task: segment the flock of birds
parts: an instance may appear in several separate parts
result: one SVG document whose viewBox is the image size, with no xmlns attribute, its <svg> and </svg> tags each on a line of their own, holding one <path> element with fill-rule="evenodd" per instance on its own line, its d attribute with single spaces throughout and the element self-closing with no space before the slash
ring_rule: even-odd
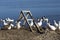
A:
<svg viewBox="0 0 60 40">
<path fill-rule="evenodd" d="M 54 30 L 59 29 L 60 31 L 60 20 L 58 24 L 55 19 L 54 21 L 54 25 L 51 25 L 48 18 L 44 17 L 40 18 L 42 19 L 38 19 L 37 25 L 39 25 L 39 27 L 42 27 L 43 23 L 42 24 L 43 21 L 46 22 L 47 25 L 51 30 L 56 31 Z M 4 26 L 9 25 L 8 29 L 9 30 L 13 28 L 15 28 L 20 29 L 21 27 L 21 21 L 17 22 L 16 23 L 15 21 L 16 25 L 13 24 L 14 20 L 15 19 L 6 18 L 5 20 L 1 19 L 1 21 L 2 21 Z M 32 19 L 28 19 L 26 20 L 31 21 L 29 24 L 31 27 L 35 24 L 33 23 Z M 10 23 L 11 24 L 9 24 L 9 23 Z"/>
<path fill-rule="evenodd" d="M 49 19 L 44 16 L 44 18 L 43 16 L 40 20 L 39 18 L 38 21 L 36 24 L 40 27 L 42 27 L 43 23 L 43 21 L 46 22 L 48 28 L 49 28 L 54 31 L 57 29 L 60 30 L 60 21 L 58 21 L 59 23 L 56 22 L 56 20 L 54 20 L 54 25 L 51 25 L 49 21 Z M 32 26 L 34 25 L 33 21 L 29 24 Z"/>
<path fill-rule="evenodd" d="M 13 29 L 11 28 L 15 28 L 19 29 L 21 27 L 20 24 L 22 22 L 18 21 L 20 22 L 16 22 L 15 21 L 16 25 L 15 27 L 13 23 L 14 21 L 14 19 L 6 18 L 5 20 L 1 19 L 0 21 L 4 23 L 3 24 L 4 26 L 8 26 L 9 24 L 8 30 Z"/>
</svg>

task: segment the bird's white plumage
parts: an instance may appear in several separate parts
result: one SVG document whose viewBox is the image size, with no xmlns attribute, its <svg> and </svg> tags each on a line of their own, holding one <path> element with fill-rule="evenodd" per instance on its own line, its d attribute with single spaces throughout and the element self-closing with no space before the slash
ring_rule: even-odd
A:
<svg viewBox="0 0 60 40">
<path fill-rule="evenodd" d="M 8 25 L 8 23 L 4 20 L 2 20 L 4 25 Z"/>
<path fill-rule="evenodd" d="M 11 25 L 8 27 L 8 31 L 9 30 L 12 28 Z"/>
<path fill-rule="evenodd" d="M 6 21 L 10 22 L 14 22 L 14 19 L 6 18 Z"/>
<path fill-rule="evenodd" d="M 47 21 L 45 22 L 48 22 L 48 18 L 47 18 L 43 20 Z"/>
<path fill-rule="evenodd" d="M 54 20 L 54 24 L 57 28 L 59 26 L 57 22 Z"/>
<path fill-rule="evenodd" d="M 15 27 L 13 26 L 15 25 L 11 24 L 10 23 L 11 27 Z"/>
<path fill-rule="evenodd" d="M 43 17 L 43 20 L 47 22 L 48 22 L 48 18 Z"/>
<path fill-rule="evenodd" d="M 15 26 L 11 23 L 8 28 L 8 30 L 9 30 Z"/>
<path fill-rule="evenodd" d="M 20 22 L 21 24 L 20 20 L 19 23 L 18 21 L 16 25 L 18 30 L 19 29 L 21 28 Z"/>
<path fill-rule="evenodd" d="M 49 24 L 51 23 L 47 23 L 47 24 L 51 30 L 55 31 L 57 28 L 55 26 L 51 25 Z"/>
<path fill-rule="evenodd" d="M 42 23 L 43 19 L 41 19 L 37 24 L 40 26 L 42 26 Z M 39 20 L 39 19 L 38 18 L 38 20 Z"/>
</svg>

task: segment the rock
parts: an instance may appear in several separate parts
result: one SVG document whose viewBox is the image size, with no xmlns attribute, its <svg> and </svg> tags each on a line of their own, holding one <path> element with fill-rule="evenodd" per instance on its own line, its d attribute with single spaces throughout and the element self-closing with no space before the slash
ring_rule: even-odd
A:
<svg viewBox="0 0 60 40">
<path fill-rule="evenodd" d="M 29 31 L 25 29 L 18 29 L 20 30 L 14 29 L 15 30 L 11 29 L 13 30 L 0 30 L 0 40 L 60 40 L 60 34 L 56 33 L 58 32 L 52 31 L 47 31 L 43 34 L 38 33 L 36 32 L 34 33 Z"/>
</svg>

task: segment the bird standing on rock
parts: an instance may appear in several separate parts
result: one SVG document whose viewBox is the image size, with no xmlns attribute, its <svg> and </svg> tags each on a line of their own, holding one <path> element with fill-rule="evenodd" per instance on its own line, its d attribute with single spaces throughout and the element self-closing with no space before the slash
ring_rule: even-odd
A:
<svg viewBox="0 0 60 40">
<path fill-rule="evenodd" d="M 52 30 L 55 31 L 57 28 L 49 23 L 47 23 L 48 27 Z"/>
<path fill-rule="evenodd" d="M 20 23 L 21 24 L 20 20 L 19 22 L 16 22 L 16 25 L 17 29 L 20 29 L 21 27 Z"/>
<path fill-rule="evenodd" d="M 2 20 L 2 21 L 4 25 L 8 25 L 8 23 L 4 20 Z"/>
<path fill-rule="evenodd" d="M 42 23 L 43 19 L 38 19 L 39 22 L 38 23 L 37 22 L 38 26 L 42 26 Z"/>
<path fill-rule="evenodd" d="M 15 26 L 12 24 L 10 24 L 8 28 L 8 30 L 9 30 Z"/>
</svg>

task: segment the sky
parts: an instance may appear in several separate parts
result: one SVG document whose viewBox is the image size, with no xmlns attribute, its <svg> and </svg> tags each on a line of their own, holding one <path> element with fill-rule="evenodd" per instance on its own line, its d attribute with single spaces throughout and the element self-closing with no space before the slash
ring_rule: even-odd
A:
<svg viewBox="0 0 60 40">
<path fill-rule="evenodd" d="M 0 0 L 0 18 L 9 17 L 14 17 L 12 18 L 18 17 L 21 10 L 30 10 L 34 17 L 36 17 L 48 15 L 60 15 L 60 0 Z"/>
</svg>

